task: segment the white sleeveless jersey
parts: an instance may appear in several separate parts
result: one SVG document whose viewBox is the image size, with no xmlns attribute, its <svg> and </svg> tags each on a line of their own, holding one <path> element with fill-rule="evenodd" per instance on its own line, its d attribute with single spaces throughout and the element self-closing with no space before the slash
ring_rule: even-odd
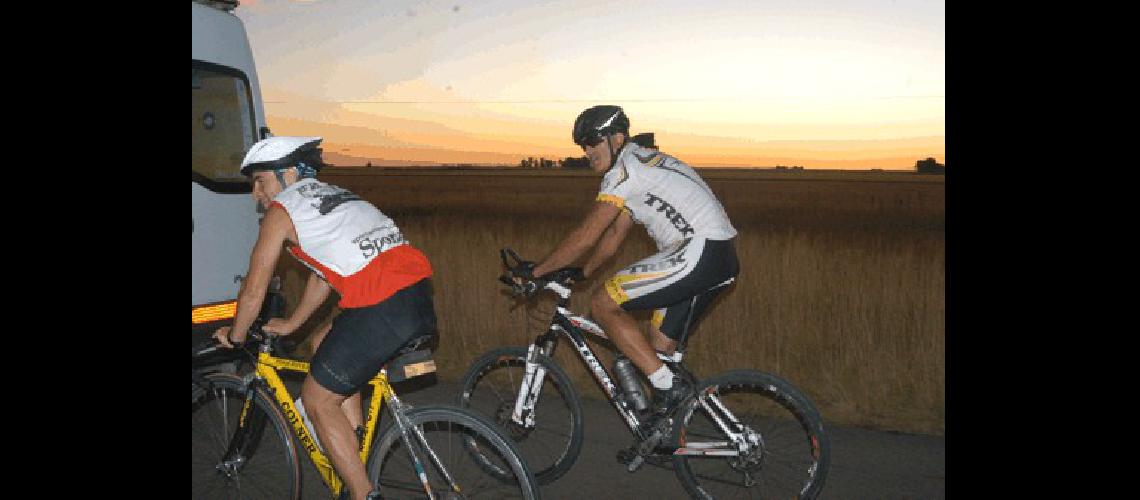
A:
<svg viewBox="0 0 1140 500">
<path fill-rule="evenodd" d="M 628 142 L 622 149 L 615 164 L 604 176 L 597 200 L 611 203 L 628 211 L 635 222 L 644 226 L 660 251 L 673 246 L 688 238 L 697 237 L 715 240 L 728 240 L 737 234 L 722 205 L 708 186 L 692 167 L 669 155 Z"/>
<path fill-rule="evenodd" d="M 323 267 L 341 276 L 350 276 L 361 270 L 375 257 L 393 247 L 407 243 L 394 221 L 371 204 L 345 189 L 307 177 L 291 185 L 275 197 L 274 201 L 281 204 L 292 220 L 301 250 Z"/>
</svg>

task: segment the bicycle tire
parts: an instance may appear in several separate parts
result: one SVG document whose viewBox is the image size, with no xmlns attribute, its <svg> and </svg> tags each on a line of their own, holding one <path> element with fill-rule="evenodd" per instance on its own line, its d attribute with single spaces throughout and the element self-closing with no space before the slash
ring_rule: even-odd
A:
<svg viewBox="0 0 1140 500">
<path fill-rule="evenodd" d="M 410 428 L 413 445 L 433 492 L 441 498 L 489 499 L 516 498 L 531 500 L 540 498 L 537 483 L 531 470 L 523 460 L 516 446 L 492 423 L 485 418 L 469 410 L 446 406 L 422 406 L 407 411 L 406 416 L 410 425 L 420 430 L 448 472 L 459 484 L 462 496 L 455 495 Z M 371 484 L 380 486 L 380 491 L 386 499 L 409 498 L 422 498 L 426 496 L 420 477 L 411 460 L 402 434 L 395 422 L 390 422 L 376 439 L 376 445 L 368 458 L 368 471 Z M 464 442 L 473 438 L 479 445 L 485 459 L 490 454 L 506 470 L 511 470 L 512 480 L 506 481 L 488 474 L 469 452 Z"/>
<path fill-rule="evenodd" d="M 241 377 L 225 373 L 208 373 L 203 376 L 208 385 L 193 404 L 193 446 L 192 451 L 193 473 L 192 497 L 207 499 L 228 498 L 232 497 L 258 499 L 299 499 L 301 495 L 301 476 L 298 450 L 291 428 L 272 397 L 262 389 L 256 390 L 253 400 L 253 411 L 247 417 L 247 422 L 256 417 L 254 412 L 264 416 L 267 426 L 254 440 L 253 447 L 241 466 L 224 471 L 219 468 L 238 422 L 248 387 Z"/>
<path fill-rule="evenodd" d="M 471 409 L 493 421 L 517 444 L 524 458 L 534 471 L 539 484 L 549 484 L 565 474 L 572 466 L 579 455 L 584 438 L 582 412 L 578 395 L 565 371 L 548 357 L 540 355 L 537 362 L 547 371 L 536 409 L 536 427 L 528 430 L 510 419 L 525 370 L 526 347 L 504 347 L 488 351 L 474 362 L 463 378 L 458 401 L 460 407 Z M 553 437 L 559 440 L 552 444 L 542 440 L 542 436 Z"/>
<path fill-rule="evenodd" d="M 718 498 L 816 498 L 823 487 L 830 463 L 830 441 L 819 413 L 809 399 L 787 381 L 777 376 L 753 370 L 737 370 L 719 374 L 700 383 L 698 393 L 714 394 L 745 425 L 758 433 L 762 443 L 745 457 L 714 457 L 673 455 L 674 473 L 692 497 L 705 499 Z M 672 435 L 675 445 L 684 446 L 699 442 L 723 441 L 728 439 L 713 422 L 706 410 L 695 400 L 679 411 Z"/>
</svg>

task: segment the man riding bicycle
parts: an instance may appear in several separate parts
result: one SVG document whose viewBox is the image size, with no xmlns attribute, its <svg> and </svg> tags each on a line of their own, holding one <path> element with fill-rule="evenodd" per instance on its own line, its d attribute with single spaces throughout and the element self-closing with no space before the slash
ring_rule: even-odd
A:
<svg viewBox="0 0 1140 500">
<path fill-rule="evenodd" d="M 436 320 L 428 279 L 433 274 L 428 258 L 406 241 L 396 224 L 376 207 L 347 190 L 316 180 L 316 174 L 323 165 L 319 137 L 279 137 L 260 140 L 249 149 L 239 169 L 253 184 L 252 195 L 264 217 L 253 249 L 248 273 L 241 286 L 233 325 L 218 329 L 213 336 L 226 347 L 243 342 L 261 307 L 282 246 L 312 271 L 296 308 L 288 319 L 271 319 L 262 329 L 283 336 L 291 333 L 304 323 L 334 289 L 340 296 L 338 306 L 342 311 L 331 323 L 314 334 L 315 352 L 301 390 L 301 400 L 323 447 L 354 499 L 379 498 L 379 491 L 373 491 L 358 453 L 360 436 L 353 432 L 364 424 L 359 391 L 407 341 L 434 333 Z"/>
<path fill-rule="evenodd" d="M 530 269 L 530 277 L 538 277 L 574 263 L 590 249 L 594 250 L 582 269 L 587 278 L 616 252 L 634 222 L 644 225 L 659 252 L 622 269 L 593 294 L 590 313 L 599 321 L 617 348 L 646 375 L 653 387 L 653 413 L 647 425 L 651 427 L 664 420 L 694 390 L 688 382 L 670 371 L 654 351 L 671 357 L 686 327 L 686 318 L 697 319 L 718 292 L 738 275 L 739 267 L 733 242 L 737 233 L 718 199 L 694 169 L 674 157 L 629 141 L 629 119 L 619 106 L 601 105 L 583 110 L 574 123 L 572 138 L 586 152 L 592 171 L 605 174 L 596 201 L 583 221 L 546 258 Z M 629 311 L 654 309 L 651 322 L 652 348 Z"/>
</svg>

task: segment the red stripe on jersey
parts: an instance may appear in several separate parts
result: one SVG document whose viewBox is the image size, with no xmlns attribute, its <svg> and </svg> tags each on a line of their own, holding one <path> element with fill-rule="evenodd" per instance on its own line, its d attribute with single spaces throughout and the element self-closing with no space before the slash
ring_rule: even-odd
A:
<svg viewBox="0 0 1140 500">
<path fill-rule="evenodd" d="M 432 269 L 429 261 L 419 250 L 409 245 L 403 244 L 392 248 L 374 257 L 363 269 L 349 276 L 341 276 L 320 263 L 301 250 L 299 246 L 289 247 L 289 251 L 296 257 L 321 274 L 326 280 L 341 296 L 338 307 L 345 308 L 356 308 L 374 305 L 388 298 L 400 290 L 432 275 Z"/>
</svg>

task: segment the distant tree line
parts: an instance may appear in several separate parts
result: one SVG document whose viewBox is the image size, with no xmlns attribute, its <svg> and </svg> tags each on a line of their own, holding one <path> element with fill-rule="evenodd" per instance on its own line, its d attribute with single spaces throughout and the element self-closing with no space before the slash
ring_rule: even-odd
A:
<svg viewBox="0 0 1140 500">
<path fill-rule="evenodd" d="M 915 168 L 918 173 L 946 174 L 945 165 L 936 162 L 936 159 L 927 157 L 925 160 L 917 160 Z"/>
<path fill-rule="evenodd" d="M 555 160 L 546 159 L 542 157 L 537 158 L 529 157 L 520 161 L 519 167 L 524 168 L 555 168 L 578 169 L 589 169 L 589 161 L 587 157 L 582 156 L 580 157 L 567 157 L 563 159 Z M 658 149 L 655 140 L 654 132 L 647 132 L 630 136 L 630 141 L 647 148 Z"/>
</svg>

